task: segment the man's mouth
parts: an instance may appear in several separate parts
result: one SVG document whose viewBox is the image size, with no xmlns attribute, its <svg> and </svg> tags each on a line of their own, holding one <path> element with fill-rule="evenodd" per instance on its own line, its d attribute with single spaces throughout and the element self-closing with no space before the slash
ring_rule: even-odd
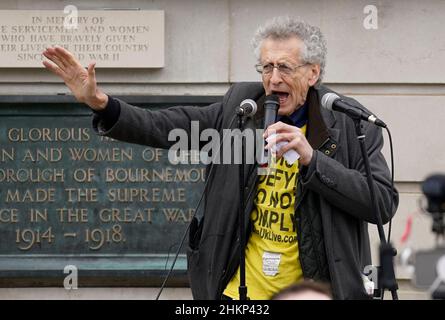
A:
<svg viewBox="0 0 445 320">
<path fill-rule="evenodd" d="M 272 91 L 272 94 L 274 94 L 278 96 L 279 98 L 280 105 L 282 105 L 286 102 L 289 95 L 289 93 L 281 91 Z"/>
</svg>

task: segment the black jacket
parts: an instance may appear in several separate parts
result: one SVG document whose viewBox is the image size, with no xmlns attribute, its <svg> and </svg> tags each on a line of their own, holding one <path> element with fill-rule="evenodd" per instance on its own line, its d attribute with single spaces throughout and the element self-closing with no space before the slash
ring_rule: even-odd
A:
<svg viewBox="0 0 445 320">
<path fill-rule="evenodd" d="M 315 152 L 309 167 L 302 167 L 298 181 L 296 199 L 296 220 L 301 267 L 306 278 L 331 282 L 334 299 L 361 299 L 367 297 L 363 287 L 362 272 L 365 266 L 371 264 L 368 230 L 368 223 L 376 223 L 376 216 L 372 209 L 363 163 L 353 121 L 342 114 L 331 112 L 320 107 L 320 95 L 331 90 L 321 86 L 317 89 L 311 88 L 308 94 L 309 108 L 307 137 Z M 238 165 L 216 164 L 211 172 L 205 198 L 204 217 L 199 221 L 192 221 L 188 251 L 188 269 L 193 297 L 197 299 L 218 299 L 238 267 L 238 239 L 237 218 L 239 199 L 238 187 L 239 181 Z M 92 125 L 99 133 L 119 140 L 168 149 L 174 142 L 168 141 L 168 134 L 172 129 L 181 128 L 190 133 L 191 120 L 199 121 L 199 131 L 209 128 L 221 129 L 228 128 L 236 108 L 243 99 L 250 98 L 256 100 L 261 107 L 264 93 L 261 83 L 240 83 L 232 86 L 221 102 L 205 107 L 175 107 L 158 111 L 144 110 L 119 101 L 121 109 L 118 121 L 109 129 L 102 128 L 100 115 L 96 115 Z M 397 191 L 391 196 L 390 174 L 381 150 L 383 143 L 381 129 L 365 123 L 366 144 L 373 174 L 379 213 L 386 224 L 393 215 L 398 205 Z M 252 209 L 257 177 L 257 165 L 245 165 L 246 226 L 249 233 L 249 217 Z M 261 108 L 256 116 L 246 122 L 246 128 L 262 128 Z M 389 213 L 392 198 L 394 202 L 393 213 Z M 352 99 L 344 97 L 354 103 L 358 103 Z M 231 127 L 235 128 L 236 120 Z"/>
</svg>

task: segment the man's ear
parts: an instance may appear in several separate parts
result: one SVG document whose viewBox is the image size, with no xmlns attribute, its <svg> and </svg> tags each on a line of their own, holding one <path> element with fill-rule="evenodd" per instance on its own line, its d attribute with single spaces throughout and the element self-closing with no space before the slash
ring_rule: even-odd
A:
<svg viewBox="0 0 445 320">
<path fill-rule="evenodd" d="M 319 78 L 320 74 L 320 66 L 317 64 L 311 64 L 310 67 L 310 73 L 308 81 L 309 81 L 309 86 L 312 86 L 316 84 Z"/>
</svg>

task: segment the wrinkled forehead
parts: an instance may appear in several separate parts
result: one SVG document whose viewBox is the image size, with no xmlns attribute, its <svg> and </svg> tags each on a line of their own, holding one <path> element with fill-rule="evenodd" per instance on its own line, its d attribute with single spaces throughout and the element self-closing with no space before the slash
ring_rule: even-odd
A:
<svg viewBox="0 0 445 320">
<path fill-rule="evenodd" d="M 295 36 L 291 36 L 293 37 L 281 38 L 269 37 L 263 40 L 261 44 L 259 57 L 262 62 L 266 61 L 289 60 L 292 62 L 297 62 L 302 60 L 302 55 L 304 48 L 304 44 L 302 40 Z"/>
</svg>

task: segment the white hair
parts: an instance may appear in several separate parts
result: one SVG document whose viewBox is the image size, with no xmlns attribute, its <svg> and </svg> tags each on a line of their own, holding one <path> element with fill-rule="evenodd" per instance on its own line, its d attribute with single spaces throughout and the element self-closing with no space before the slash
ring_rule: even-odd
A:
<svg viewBox="0 0 445 320">
<path fill-rule="evenodd" d="M 267 38 L 278 39 L 288 39 L 292 37 L 296 37 L 303 41 L 304 46 L 301 55 L 302 62 L 305 63 L 318 64 L 320 67 L 320 74 L 317 84 L 320 83 L 324 75 L 325 69 L 327 49 L 326 40 L 318 27 L 309 24 L 303 21 L 285 16 L 287 17 L 276 17 L 268 21 L 262 26 L 258 28 L 252 40 L 252 45 L 256 56 L 259 62 L 262 42 Z"/>
</svg>

